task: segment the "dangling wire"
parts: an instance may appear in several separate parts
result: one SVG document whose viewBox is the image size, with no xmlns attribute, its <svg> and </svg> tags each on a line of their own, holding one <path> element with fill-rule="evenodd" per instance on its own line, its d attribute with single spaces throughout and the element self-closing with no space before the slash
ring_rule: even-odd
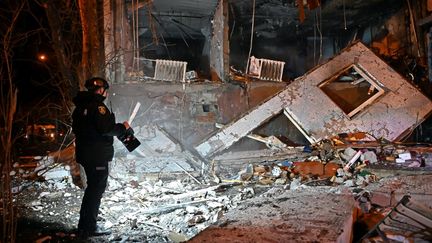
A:
<svg viewBox="0 0 432 243">
<path fill-rule="evenodd" d="M 139 36 L 139 0 L 136 0 L 136 4 L 135 2 L 136 8 L 136 16 L 135 21 L 136 19 L 135 30 L 135 41 L 136 41 L 135 45 L 136 57 L 136 63 L 138 73 L 140 70 L 140 59 Z"/>
<path fill-rule="evenodd" d="M 317 32 L 316 34 L 317 30 L 317 26 L 318 22 L 317 17 L 317 10 L 315 10 L 315 14 L 314 18 L 315 22 L 314 34 L 313 43 L 313 56 L 314 66 L 317 65 L 316 58 L 316 48 Z"/>
<path fill-rule="evenodd" d="M 155 18 L 152 13 L 153 1 L 154 0 L 146 0 L 147 6 L 147 14 L 150 31 L 151 31 L 153 44 L 157 45 L 155 46 L 159 45 L 159 41 L 158 38 L 154 21 Z"/>
<path fill-rule="evenodd" d="M 254 25 L 255 15 L 255 0 L 253 0 L 253 4 L 252 19 L 251 33 L 250 38 L 250 46 L 247 60 L 247 64 L 245 73 L 247 74 L 249 69 L 250 61 L 251 52 L 253 44 Z"/>
<path fill-rule="evenodd" d="M 322 21 L 321 8 L 321 4 L 319 7 L 319 15 L 318 17 L 318 12 L 314 12 L 316 13 L 316 30 L 318 31 L 320 38 L 320 44 L 319 49 L 320 53 L 317 64 L 319 64 L 321 60 L 322 56 L 323 44 L 323 40 L 321 27 Z"/>
<path fill-rule="evenodd" d="M 131 4 L 132 4 L 132 37 L 134 41 L 133 43 L 134 43 L 133 47 L 134 59 L 132 63 L 132 70 L 135 70 L 135 33 L 136 35 L 135 28 L 135 1 L 133 0 Z"/>
<path fill-rule="evenodd" d="M 419 46 L 417 34 L 416 27 L 415 27 L 413 14 L 410 2 L 410 0 L 406 0 L 407 2 L 408 9 L 409 13 L 409 21 L 410 19 L 409 25 L 412 30 L 412 35 L 414 39 L 415 45 L 412 45 L 413 50 L 417 49 L 417 56 L 419 57 L 421 56 Z"/>
<path fill-rule="evenodd" d="M 133 48 L 133 53 L 134 59 L 132 63 L 132 70 L 136 72 L 137 71 L 139 71 L 139 60 L 138 41 L 138 2 L 137 2 L 134 0 L 132 2 L 132 28 Z"/>
<path fill-rule="evenodd" d="M 343 10 L 344 24 L 344 29 L 347 30 L 346 15 L 345 4 L 345 0 L 343 0 Z"/>
</svg>

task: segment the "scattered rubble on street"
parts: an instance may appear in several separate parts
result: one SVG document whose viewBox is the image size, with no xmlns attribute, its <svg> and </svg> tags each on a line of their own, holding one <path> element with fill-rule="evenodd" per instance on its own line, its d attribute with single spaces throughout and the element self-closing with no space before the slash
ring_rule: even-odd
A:
<svg viewBox="0 0 432 243">
<path fill-rule="evenodd" d="M 373 210 L 370 201 L 374 191 L 366 189 L 381 184 L 384 178 L 373 172 L 381 166 L 394 172 L 409 169 L 432 174 L 431 156 L 428 147 L 412 147 L 401 144 L 357 141 L 334 142 L 335 138 L 308 148 L 294 148 L 289 159 L 264 160 L 254 163 L 246 163 L 232 175 L 215 170 L 216 164 L 224 162 L 219 158 L 213 161 L 213 168 L 208 177 L 202 177 L 192 171 L 188 173 L 162 156 L 158 160 L 153 157 L 143 158 L 139 154 L 116 158 L 112 163 L 108 189 L 102 200 L 100 220 L 103 225 L 114 232 L 111 236 L 94 237 L 102 241 L 181 242 L 191 239 L 191 242 L 205 242 L 202 237 L 212 237 L 213 232 L 220 226 L 225 233 L 217 233 L 219 242 L 226 240 L 232 227 L 236 228 L 234 239 L 246 239 L 241 230 L 245 222 L 247 231 L 262 224 L 269 224 L 270 228 L 283 230 L 279 237 L 289 234 L 299 240 L 308 241 L 302 232 L 311 230 L 307 222 L 298 230 L 289 230 L 294 222 L 301 219 L 294 215 L 310 215 L 314 220 L 303 218 L 317 228 L 311 232 L 327 239 L 335 239 L 353 237 L 352 228 L 343 233 L 325 228 L 333 219 L 327 215 L 337 216 L 341 227 L 352 226 L 356 208 L 368 212 Z M 63 226 L 40 232 L 39 240 L 46 241 L 48 236 L 52 238 L 76 239 L 74 232 L 79 215 L 79 208 L 83 192 L 79 183 L 79 170 L 74 162 L 64 160 L 56 162 L 55 156 L 36 157 L 34 162 L 16 163 L 12 173 L 16 181 L 14 189 L 21 216 L 33 218 L 33 220 L 53 224 L 60 223 L 58 219 L 62 218 Z M 323 217 L 316 215 L 329 205 L 336 213 L 340 206 L 330 203 L 341 195 L 347 206 L 343 214 L 326 213 Z M 148 167 L 145 173 L 128 169 L 132 163 L 138 168 L 140 163 Z M 69 148 L 61 152 L 66 159 L 73 149 Z M 306 204 L 315 199 L 319 204 Z M 170 158 L 175 160 L 175 153 L 170 153 Z M 316 213 L 311 213 L 311 208 L 315 208 Z M 187 167 L 187 159 L 182 166 Z M 167 166 L 172 168 L 164 172 Z"/>
</svg>

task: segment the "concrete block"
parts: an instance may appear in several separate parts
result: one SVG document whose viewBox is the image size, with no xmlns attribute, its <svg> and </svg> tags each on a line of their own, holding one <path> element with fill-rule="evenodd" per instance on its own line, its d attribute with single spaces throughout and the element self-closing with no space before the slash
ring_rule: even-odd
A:
<svg viewBox="0 0 432 243">
<path fill-rule="evenodd" d="M 304 188 L 304 189 L 293 191 L 287 191 L 272 198 L 261 197 L 248 200 L 243 203 L 237 208 L 230 211 L 220 219 L 218 223 L 206 229 L 190 240 L 191 243 L 200 242 L 290 242 L 341 242 L 351 242 L 352 238 L 352 227 L 355 204 L 352 194 L 343 192 L 339 193 L 331 192 L 329 188 Z"/>
</svg>

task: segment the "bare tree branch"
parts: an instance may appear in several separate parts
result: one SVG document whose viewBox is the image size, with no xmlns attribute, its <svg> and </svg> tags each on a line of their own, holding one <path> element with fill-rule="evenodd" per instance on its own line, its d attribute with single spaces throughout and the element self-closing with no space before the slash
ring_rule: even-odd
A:
<svg viewBox="0 0 432 243">
<path fill-rule="evenodd" d="M 1 175 L 0 184 L 1 186 L 0 191 L 2 223 L 2 232 L 0 242 L 15 242 L 16 234 L 16 219 L 12 197 L 10 172 L 12 167 L 12 140 L 13 120 L 16 109 L 17 101 L 17 90 L 13 83 L 13 72 L 11 62 L 12 45 L 14 42 L 14 29 L 18 18 L 26 3 L 22 3 L 17 5 L 12 6 L 10 13 L 12 15 L 8 22 L 2 22 L 8 26 L 7 28 L 2 27 L 5 31 L 0 33 L 0 38 L 3 48 L 1 55 L 0 66 L 1 66 L 0 75 L 4 80 L 0 83 L 0 94 L 1 92 L 0 109 L 1 118 L 0 125 L 0 165 Z"/>
</svg>

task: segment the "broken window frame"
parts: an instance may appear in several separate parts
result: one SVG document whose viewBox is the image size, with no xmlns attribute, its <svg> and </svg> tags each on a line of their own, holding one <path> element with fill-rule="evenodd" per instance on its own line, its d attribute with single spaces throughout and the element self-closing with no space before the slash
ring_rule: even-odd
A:
<svg viewBox="0 0 432 243">
<path fill-rule="evenodd" d="M 381 96 L 385 94 L 384 86 L 369 73 L 358 63 L 354 63 L 344 68 L 340 71 L 331 77 L 317 85 L 323 93 L 339 108 L 340 108 L 345 115 L 350 119 L 351 119 L 375 101 Z M 348 113 L 343 110 L 338 103 L 333 100 L 322 88 L 325 85 L 334 81 L 343 74 L 347 72 L 352 67 L 360 76 L 364 78 L 364 81 L 366 81 L 378 91 L 369 98 L 354 109 Z"/>
<path fill-rule="evenodd" d="M 288 108 L 284 108 L 283 111 L 283 113 L 289 120 L 300 132 L 308 141 L 311 144 L 317 143 L 318 141 L 319 140 L 315 138 L 308 133 L 303 128 L 297 121 L 294 117 L 294 115 L 290 112 Z"/>
</svg>

